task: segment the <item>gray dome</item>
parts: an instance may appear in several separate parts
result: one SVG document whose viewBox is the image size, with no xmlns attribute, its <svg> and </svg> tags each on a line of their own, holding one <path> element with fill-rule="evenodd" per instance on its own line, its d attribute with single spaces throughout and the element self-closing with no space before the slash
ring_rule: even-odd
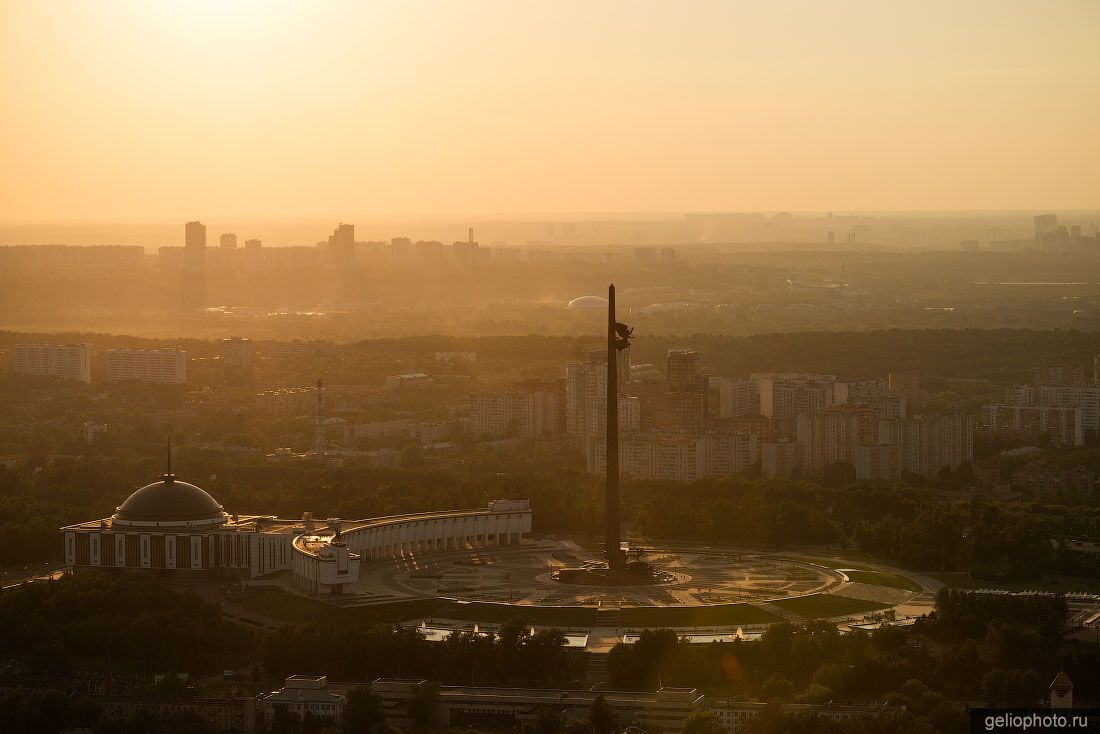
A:
<svg viewBox="0 0 1100 734">
<path fill-rule="evenodd" d="M 161 480 L 147 485 L 137 490 L 118 507 L 113 519 L 130 523 L 185 522 L 201 521 L 224 522 L 226 516 L 221 505 L 204 490 L 192 484 L 176 480 L 174 475 L 164 475 Z"/>
</svg>

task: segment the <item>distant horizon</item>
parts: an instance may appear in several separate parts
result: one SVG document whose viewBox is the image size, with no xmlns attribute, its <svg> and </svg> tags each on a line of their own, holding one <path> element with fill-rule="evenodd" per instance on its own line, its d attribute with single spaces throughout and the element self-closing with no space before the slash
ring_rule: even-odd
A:
<svg viewBox="0 0 1100 734">
<path fill-rule="evenodd" d="M 671 245 L 678 246 L 779 243 L 802 243 L 841 248 L 851 245 L 857 227 L 870 228 L 859 235 L 861 244 L 905 249 L 950 247 L 962 240 L 999 240 L 1031 237 L 1034 215 L 1054 213 L 1062 223 L 1079 225 L 1087 235 L 1100 229 L 1100 209 L 1039 209 L 1013 210 L 804 210 L 757 211 L 717 210 L 622 212 L 617 211 L 436 214 L 401 216 L 318 214 L 270 216 L 192 215 L 187 217 L 85 218 L 0 221 L 0 246 L 35 245 L 138 245 L 151 251 L 164 246 L 182 246 L 186 221 L 202 221 L 207 227 L 207 245 L 216 246 L 219 233 L 236 233 L 241 244 L 248 239 L 260 239 L 266 247 L 311 246 L 325 240 L 338 223 L 354 224 L 356 241 L 386 241 L 398 237 L 449 242 L 467 239 L 469 227 L 474 229 L 474 239 L 487 246 L 592 246 Z M 835 243 L 828 243 L 829 231 L 835 234 Z"/>
</svg>

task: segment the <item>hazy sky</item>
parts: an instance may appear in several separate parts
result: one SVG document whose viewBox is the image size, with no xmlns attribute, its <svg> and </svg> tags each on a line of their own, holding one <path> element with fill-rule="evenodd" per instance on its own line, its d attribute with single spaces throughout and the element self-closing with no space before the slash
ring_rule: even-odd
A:
<svg viewBox="0 0 1100 734">
<path fill-rule="evenodd" d="M 956 0 L 600 2 L 432 2 L 228 0 L 57 1 L 0 0 L 0 219 L 334 215 L 341 218 L 485 212 L 1079 208 L 1100 206 L 1100 3 L 1095 0 Z"/>
</svg>

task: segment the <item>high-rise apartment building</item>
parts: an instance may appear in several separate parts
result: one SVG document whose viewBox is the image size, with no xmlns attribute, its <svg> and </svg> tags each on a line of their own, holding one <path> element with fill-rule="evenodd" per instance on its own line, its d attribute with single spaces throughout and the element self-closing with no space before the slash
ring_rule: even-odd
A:
<svg viewBox="0 0 1100 734">
<path fill-rule="evenodd" d="M 391 263 L 397 265 L 407 265 L 413 263 L 414 259 L 414 250 L 412 241 L 406 237 L 397 237 L 391 239 L 389 257 Z"/>
<path fill-rule="evenodd" d="M 755 416 L 760 414 L 760 401 L 759 388 L 757 382 L 751 379 L 732 379 L 718 378 L 718 392 L 719 396 L 718 413 L 718 418 L 734 418 L 744 416 Z"/>
<path fill-rule="evenodd" d="M 253 345 L 250 339 L 239 337 L 223 338 L 221 344 L 222 364 L 225 369 L 252 369 L 254 360 Z"/>
<path fill-rule="evenodd" d="M 258 239 L 250 239 L 245 241 L 244 246 L 244 266 L 246 271 L 253 272 L 257 272 L 264 269 L 265 263 L 262 241 Z"/>
<path fill-rule="evenodd" d="M 769 478 L 784 476 L 789 476 L 806 471 L 804 451 L 801 443 L 791 439 L 761 441 L 759 447 L 761 462 L 761 472 L 764 477 Z"/>
<path fill-rule="evenodd" d="M 876 444 L 878 440 L 878 421 L 874 410 L 869 407 L 860 405 L 833 405 L 816 415 L 802 414 L 796 417 L 796 436 L 804 451 L 802 465 L 807 468 L 819 469 L 829 464 L 844 462 L 856 466 L 858 447 Z"/>
<path fill-rule="evenodd" d="M 185 351 L 169 349 L 146 350 L 130 349 L 113 349 L 106 352 L 107 381 L 136 381 L 163 384 L 185 384 L 187 357 Z"/>
<path fill-rule="evenodd" d="M 514 435 L 525 438 L 533 439 L 560 432 L 561 390 L 542 390 L 528 384 L 527 389 L 522 388 L 513 391 L 494 393 L 483 392 L 471 395 L 469 399 L 470 431 L 475 435 Z"/>
<path fill-rule="evenodd" d="M 1036 245 L 1041 249 L 1046 250 L 1054 249 L 1055 245 L 1056 232 L 1058 228 L 1057 221 L 1057 215 L 1053 214 L 1043 214 L 1034 216 L 1034 233 Z"/>
<path fill-rule="evenodd" d="M 1032 372 L 1033 377 L 1032 381 L 1034 385 L 1046 387 L 1084 387 L 1088 385 L 1086 377 L 1087 373 L 1085 364 L 1078 362 L 1044 362 L 1033 365 Z"/>
<path fill-rule="evenodd" d="M 204 270 L 206 265 L 206 226 L 197 220 L 185 223 L 185 243 L 184 266 L 186 270 L 197 271 Z"/>
<path fill-rule="evenodd" d="M 590 353 L 587 362 L 571 362 L 566 366 L 565 385 L 565 425 L 567 434 L 582 437 L 589 435 L 588 422 L 587 417 L 594 403 L 597 407 L 606 399 L 607 374 L 606 353 L 601 362 L 599 353 Z"/>
<path fill-rule="evenodd" d="M 670 392 L 688 392 L 697 391 L 699 387 L 697 376 L 699 360 L 699 353 L 687 348 L 674 348 L 667 351 L 666 364 L 667 387 Z"/>
<path fill-rule="evenodd" d="M 642 480 L 692 481 L 712 477 L 728 477 L 745 471 L 756 462 L 759 456 L 757 436 L 745 434 L 694 434 L 679 432 L 643 431 L 624 434 L 620 439 L 620 469 L 626 475 Z M 589 437 L 586 449 L 586 459 L 589 472 L 595 474 L 606 473 L 606 438 Z"/>
<path fill-rule="evenodd" d="M 1080 409 L 1083 430 L 1100 432 L 1100 386 L 1073 387 L 1069 386 L 1046 386 L 1026 385 L 1006 389 L 1005 405 L 1043 407 L 1071 407 Z"/>
<path fill-rule="evenodd" d="M 775 420 L 780 437 L 792 437 L 795 432 L 795 424 L 798 416 L 814 416 L 822 414 L 826 408 L 835 403 L 834 388 L 836 381 L 835 375 L 818 375 L 781 373 L 753 374 L 752 379 L 757 383 L 760 403 L 760 413 Z"/>
<path fill-rule="evenodd" d="M 236 234 L 232 233 L 223 233 L 219 239 L 220 249 L 230 251 L 235 251 L 238 246 L 238 238 Z"/>
<path fill-rule="evenodd" d="M 834 403 L 839 404 L 871 404 L 886 397 L 888 392 L 886 380 L 876 378 L 843 382 L 836 382 L 834 386 Z"/>
<path fill-rule="evenodd" d="M 433 240 L 428 242 L 423 240 L 415 242 L 415 250 L 416 260 L 422 264 L 436 264 L 445 262 L 447 259 L 447 252 L 442 242 Z"/>
<path fill-rule="evenodd" d="M 981 425 L 992 432 L 1022 437 L 1038 442 L 1044 434 L 1055 446 L 1076 445 L 1084 445 L 1084 433 L 1080 409 L 1075 407 L 1029 406 L 992 404 L 982 406 Z"/>
<path fill-rule="evenodd" d="M 355 240 L 354 225 L 342 223 L 337 226 L 332 235 L 328 238 L 329 256 L 330 261 L 335 267 L 343 269 L 354 267 L 355 261 Z"/>
<path fill-rule="evenodd" d="M 90 382 L 90 365 L 89 348 L 87 344 L 69 344 L 65 345 L 27 343 L 14 345 L 14 374 L 42 377 L 55 377 L 63 379 L 75 380 L 86 383 Z"/>
<path fill-rule="evenodd" d="M 965 463 L 973 461 L 973 445 L 974 421 L 969 416 L 952 414 L 948 415 L 917 416 L 898 421 L 901 470 L 932 479 L 944 468 L 954 470 Z"/>
<path fill-rule="evenodd" d="M 824 457 L 825 463 L 845 461 L 855 465 L 858 448 L 876 444 L 878 437 L 878 418 L 871 408 L 861 405 L 834 405 L 826 409 L 823 414 L 824 428 Z"/>
</svg>

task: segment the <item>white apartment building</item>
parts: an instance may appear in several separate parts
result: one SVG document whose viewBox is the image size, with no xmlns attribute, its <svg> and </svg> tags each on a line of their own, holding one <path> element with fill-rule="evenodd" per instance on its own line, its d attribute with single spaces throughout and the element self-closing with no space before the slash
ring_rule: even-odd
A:
<svg viewBox="0 0 1100 734">
<path fill-rule="evenodd" d="M 606 436 L 606 398 L 600 398 L 586 402 L 583 411 L 583 436 Z M 621 396 L 618 401 L 619 434 L 641 430 L 641 399 L 633 396 Z"/>
<path fill-rule="evenodd" d="M 995 432 L 1022 435 L 1048 433 L 1056 445 L 1084 445 L 1084 431 L 1080 408 L 1074 407 L 1030 406 L 1016 405 L 983 405 L 981 425 Z"/>
<path fill-rule="evenodd" d="M 1037 386 L 1027 385 L 1007 389 L 1005 403 L 1009 405 L 1041 407 L 1059 407 L 1078 408 L 1081 413 L 1082 430 L 1100 431 L 1100 386 L 1083 387 L 1063 386 Z"/>
<path fill-rule="evenodd" d="M 869 404 L 887 396 L 887 384 L 885 379 L 878 378 L 834 383 L 834 398 L 836 404 Z"/>
<path fill-rule="evenodd" d="M 606 397 L 606 378 L 607 368 L 606 363 L 591 359 L 587 362 L 573 362 L 566 365 L 565 388 L 565 402 L 566 434 L 582 437 L 590 434 L 588 417 L 591 412 L 598 412 L 598 407 Z"/>
<path fill-rule="evenodd" d="M 761 472 L 764 477 L 769 478 L 780 476 L 789 476 L 805 471 L 805 450 L 802 444 L 789 438 L 780 440 L 760 442 L 759 447 L 761 459 Z"/>
<path fill-rule="evenodd" d="M 143 350 L 134 349 L 114 349 L 106 351 L 106 373 L 108 381 L 137 381 L 162 384 L 186 384 L 187 355 L 185 351 L 169 349 Z"/>
<path fill-rule="evenodd" d="M 899 441 L 901 469 L 928 478 L 933 478 L 945 467 L 953 470 L 965 463 L 973 460 L 973 446 L 974 420 L 968 416 L 955 414 L 951 415 L 919 416 L 897 421 Z"/>
<path fill-rule="evenodd" d="M 857 446 L 853 463 L 858 478 L 891 481 L 899 480 L 901 473 L 900 447 L 895 444 L 873 444 Z"/>
<path fill-rule="evenodd" d="M 501 435 L 513 430 L 521 437 L 533 439 L 559 431 L 558 397 L 550 392 L 536 391 L 525 392 L 479 393 L 470 395 L 469 406 L 471 432 L 475 435 Z"/>
<path fill-rule="evenodd" d="M 719 418 L 725 418 L 760 414 L 760 395 L 758 381 L 751 379 L 737 379 L 711 378 L 711 386 L 717 384 L 719 399 Z"/>
<path fill-rule="evenodd" d="M 600 434 L 604 431 L 606 420 L 606 400 L 607 378 L 606 350 L 592 350 L 586 362 L 571 362 L 566 366 L 565 383 L 565 433 L 582 439 L 587 436 Z M 617 364 L 618 368 L 617 374 L 620 391 L 620 421 L 623 421 L 625 398 L 621 396 L 621 390 L 628 380 L 630 373 L 630 364 L 628 352 L 619 353 Z M 633 408 L 627 408 L 627 426 L 633 425 L 629 416 Z"/>
<path fill-rule="evenodd" d="M 69 344 L 65 345 L 26 343 L 14 345 L 14 374 L 41 377 L 54 377 L 79 381 L 86 383 L 90 383 L 90 353 L 88 344 Z"/>
<path fill-rule="evenodd" d="M 759 457 L 758 436 L 751 434 L 701 434 L 649 431 L 626 433 L 620 437 L 620 469 L 623 474 L 642 480 L 667 480 L 687 482 L 710 477 L 732 476 L 748 469 Z M 600 474 L 606 473 L 606 437 L 589 436 L 586 443 L 586 456 L 589 473 Z"/>
<path fill-rule="evenodd" d="M 760 413 L 776 420 L 780 432 L 786 436 L 794 435 L 795 423 L 798 416 L 815 416 L 836 403 L 834 389 L 836 381 L 836 375 L 819 375 L 784 373 L 764 373 L 752 375 L 752 380 L 758 384 Z"/>
</svg>

